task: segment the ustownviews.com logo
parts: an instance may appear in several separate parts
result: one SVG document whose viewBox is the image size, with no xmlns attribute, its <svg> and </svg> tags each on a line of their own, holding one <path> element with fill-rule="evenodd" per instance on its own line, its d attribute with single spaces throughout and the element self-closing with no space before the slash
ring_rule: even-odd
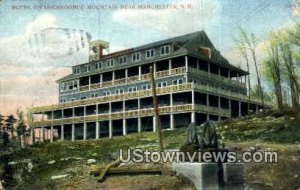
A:
<svg viewBox="0 0 300 190">
<path fill-rule="evenodd" d="M 120 149 L 119 154 L 120 160 L 125 163 L 129 162 L 140 163 L 156 163 L 161 162 L 165 163 L 180 162 L 184 161 L 187 162 L 195 162 L 195 161 L 208 163 L 215 162 L 219 162 L 226 163 L 224 162 L 233 163 L 247 163 L 251 162 L 258 163 L 278 163 L 278 153 L 275 151 L 245 151 L 238 155 L 238 153 L 233 151 L 219 152 L 191 152 L 169 151 L 152 151 L 140 149 L 128 149 L 126 150 Z"/>
</svg>

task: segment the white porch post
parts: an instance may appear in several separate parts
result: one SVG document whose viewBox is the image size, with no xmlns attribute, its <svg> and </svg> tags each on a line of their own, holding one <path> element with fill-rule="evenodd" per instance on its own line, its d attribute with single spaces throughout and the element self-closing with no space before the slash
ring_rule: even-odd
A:
<svg viewBox="0 0 300 190">
<path fill-rule="evenodd" d="M 185 63 L 186 71 L 188 71 L 188 56 L 185 56 Z"/>
<path fill-rule="evenodd" d="M 142 132 L 141 131 L 141 117 L 138 117 L 138 133 Z"/>
<path fill-rule="evenodd" d="M 175 120 L 174 122 L 174 116 L 172 112 L 171 111 L 170 118 L 170 128 L 173 129 L 174 129 L 174 124 Z M 170 106 L 172 110 L 173 104 L 173 95 L 171 92 L 170 97 Z"/>
<path fill-rule="evenodd" d="M 61 125 L 61 140 L 64 140 L 64 125 Z"/>
<path fill-rule="evenodd" d="M 75 141 L 75 124 L 72 123 L 72 127 L 71 138 L 72 141 Z"/>
<path fill-rule="evenodd" d="M 157 117 L 153 116 L 153 132 L 156 132 L 156 118 Z"/>
<path fill-rule="evenodd" d="M 112 138 L 113 134 L 113 132 L 112 129 L 113 131 L 112 121 L 110 118 L 109 123 L 109 138 Z"/>
<path fill-rule="evenodd" d="M 51 125 L 50 132 L 50 141 L 52 144 L 53 140 L 53 136 L 54 134 L 53 129 L 53 125 Z"/>
<path fill-rule="evenodd" d="M 127 129 L 126 122 L 126 118 L 123 118 L 123 134 L 124 136 L 127 135 Z"/>
<path fill-rule="evenodd" d="M 138 67 L 139 71 L 138 69 L 139 73 L 139 74 L 138 77 L 139 75 L 139 80 L 141 80 L 142 70 L 141 66 Z"/>
<path fill-rule="evenodd" d="M 99 131 L 100 133 L 99 128 L 99 121 L 96 121 L 96 139 L 99 139 Z"/>
</svg>

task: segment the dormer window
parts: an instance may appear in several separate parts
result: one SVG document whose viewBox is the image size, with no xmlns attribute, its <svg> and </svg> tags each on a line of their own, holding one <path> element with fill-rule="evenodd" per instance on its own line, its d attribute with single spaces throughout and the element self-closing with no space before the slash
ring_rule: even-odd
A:
<svg viewBox="0 0 300 190">
<path fill-rule="evenodd" d="M 112 67 L 114 64 L 114 60 L 112 59 L 108 60 L 107 59 L 106 65 L 107 63 L 107 67 Z"/>
<path fill-rule="evenodd" d="M 81 68 L 82 70 L 82 72 L 88 72 L 90 70 L 90 66 L 88 65 L 86 65 Z"/>
<path fill-rule="evenodd" d="M 126 63 L 127 61 L 127 56 L 123 56 L 119 58 L 119 63 L 122 64 Z"/>
<path fill-rule="evenodd" d="M 101 63 L 99 62 L 98 61 L 95 65 L 96 70 L 100 69 L 101 67 Z"/>
<path fill-rule="evenodd" d="M 74 70 L 74 72 L 75 74 L 80 73 L 80 68 L 79 67 L 75 67 Z"/>
<path fill-rule="evenodd" d="M 140 56 L 141 57 L 139 52 L 135 53 L 133 53 L 132 56 L 132 60 L 133 62 L 138 61 L 140 60 Z"/>
<path fill-rule="evenodd" d="M 149 49 L 151 50 L 146 50 L 146 58 L 151 58 L 155 56 L 155 49 Z"/>
<path fill-rule="evenodd" d="M 168 45 L 164 46 L 163 45 L 160 49 L 160 54 L 162 55 L 166 55 L 170 53 L 170 46 Z"/>
</svg>

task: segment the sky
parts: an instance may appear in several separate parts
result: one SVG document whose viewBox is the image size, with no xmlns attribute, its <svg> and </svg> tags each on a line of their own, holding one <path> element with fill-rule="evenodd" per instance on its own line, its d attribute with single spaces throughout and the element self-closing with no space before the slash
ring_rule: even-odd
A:
<svg viewBox="0 0 300 190">
<path fill-rule="evenodd" d="M 55 81 L 71 72 L 71 66 L 88 61 L 88 50 L 87 46 L 71 53 L 67 53 L 68 47 L 78 43 L 75 38 L 70 40 L 61 35 L 59 31 L 51 33 L 50 37 L 59 40 L 55 47 L 38 44 L 31 45 L 31 39 L 45 29 L 50 28 L 58 28 L 71 29 L 77 31 L 83 30 L 91 35 L 93 40 L 100 39 L 110 43 L 109 53 L 180 35 L 201 30 L 205 31 L 217 49 L 234 65 L 244 67 L 242 59 L 235 48 L 233 39 L 237 34 L 240 27 L 255 34 L 263 47 L 268 32 L 285 27 L 300 16 L 299 0 L 169 0 L 165 1 L 161 0 L 112 0 L 108 1 L 102 0 L 54 0 L 50 1 L 42 0 L 0 0 L 0 111 L 1 115 L 15 114 L 17 108 L 27 109 L 27 107 L 58 103 L 58 86 Z M 263 51 L 258 50 L 259 54 L 263 55 Z"/>
</svg>

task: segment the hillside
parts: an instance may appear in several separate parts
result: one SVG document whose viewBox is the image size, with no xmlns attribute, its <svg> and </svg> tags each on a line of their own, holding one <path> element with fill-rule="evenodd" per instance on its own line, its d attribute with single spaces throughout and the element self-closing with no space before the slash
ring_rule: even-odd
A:
<svg viewBox="0 0 300 190">
<path fill-rule="evenodd" d="M 7 155 L 1 155 L 2 177 L 7 183 L 2 184 L 10 187 L 10 189 L 179 189 L 194 189 L 193 185 L 186 180 L 173 174 L 169 169 L 168 164 L 128 164 L 133 167 L 156 168 L 163 168 L 163 175 L 117 176 L 108 177 L 104 183 L 98 183 L 94 176 L 89 175 L 89 171 L 93 165 L 100 166 L 104 166 L 117 158 L 119 154 L 119 148 L 140 148 L 152 150 L 158 150 L 157 134 L 150 132 L 145 132 L 138 134 L 132 134 L 125 136 L 115 137 L 111 139 L 105 138 L 97 140 L 80 141 L 74 142 L 64 141 L 60 141 L 50 144 L 40 144 L 26 148 L 13 154 Z M 258 189 L 296 189 L 300 187 L 300 118 L 297 111 L 287 110 L 283 114 L 275 111 L 271 111 L 267 113 L 261 113 L 224 121 L 218 123 L 218 132 L 226 146 L 239 152 L 247 150 L 273 150 L 277 151 L 279 156 L 278 163 L 245 163 L 246 175 L 246 186 Z M 181 128 L 171 131 L 163 131 L 165 149 L 177 149 L 186 142 L 186 128 Z"/>
</svg>

